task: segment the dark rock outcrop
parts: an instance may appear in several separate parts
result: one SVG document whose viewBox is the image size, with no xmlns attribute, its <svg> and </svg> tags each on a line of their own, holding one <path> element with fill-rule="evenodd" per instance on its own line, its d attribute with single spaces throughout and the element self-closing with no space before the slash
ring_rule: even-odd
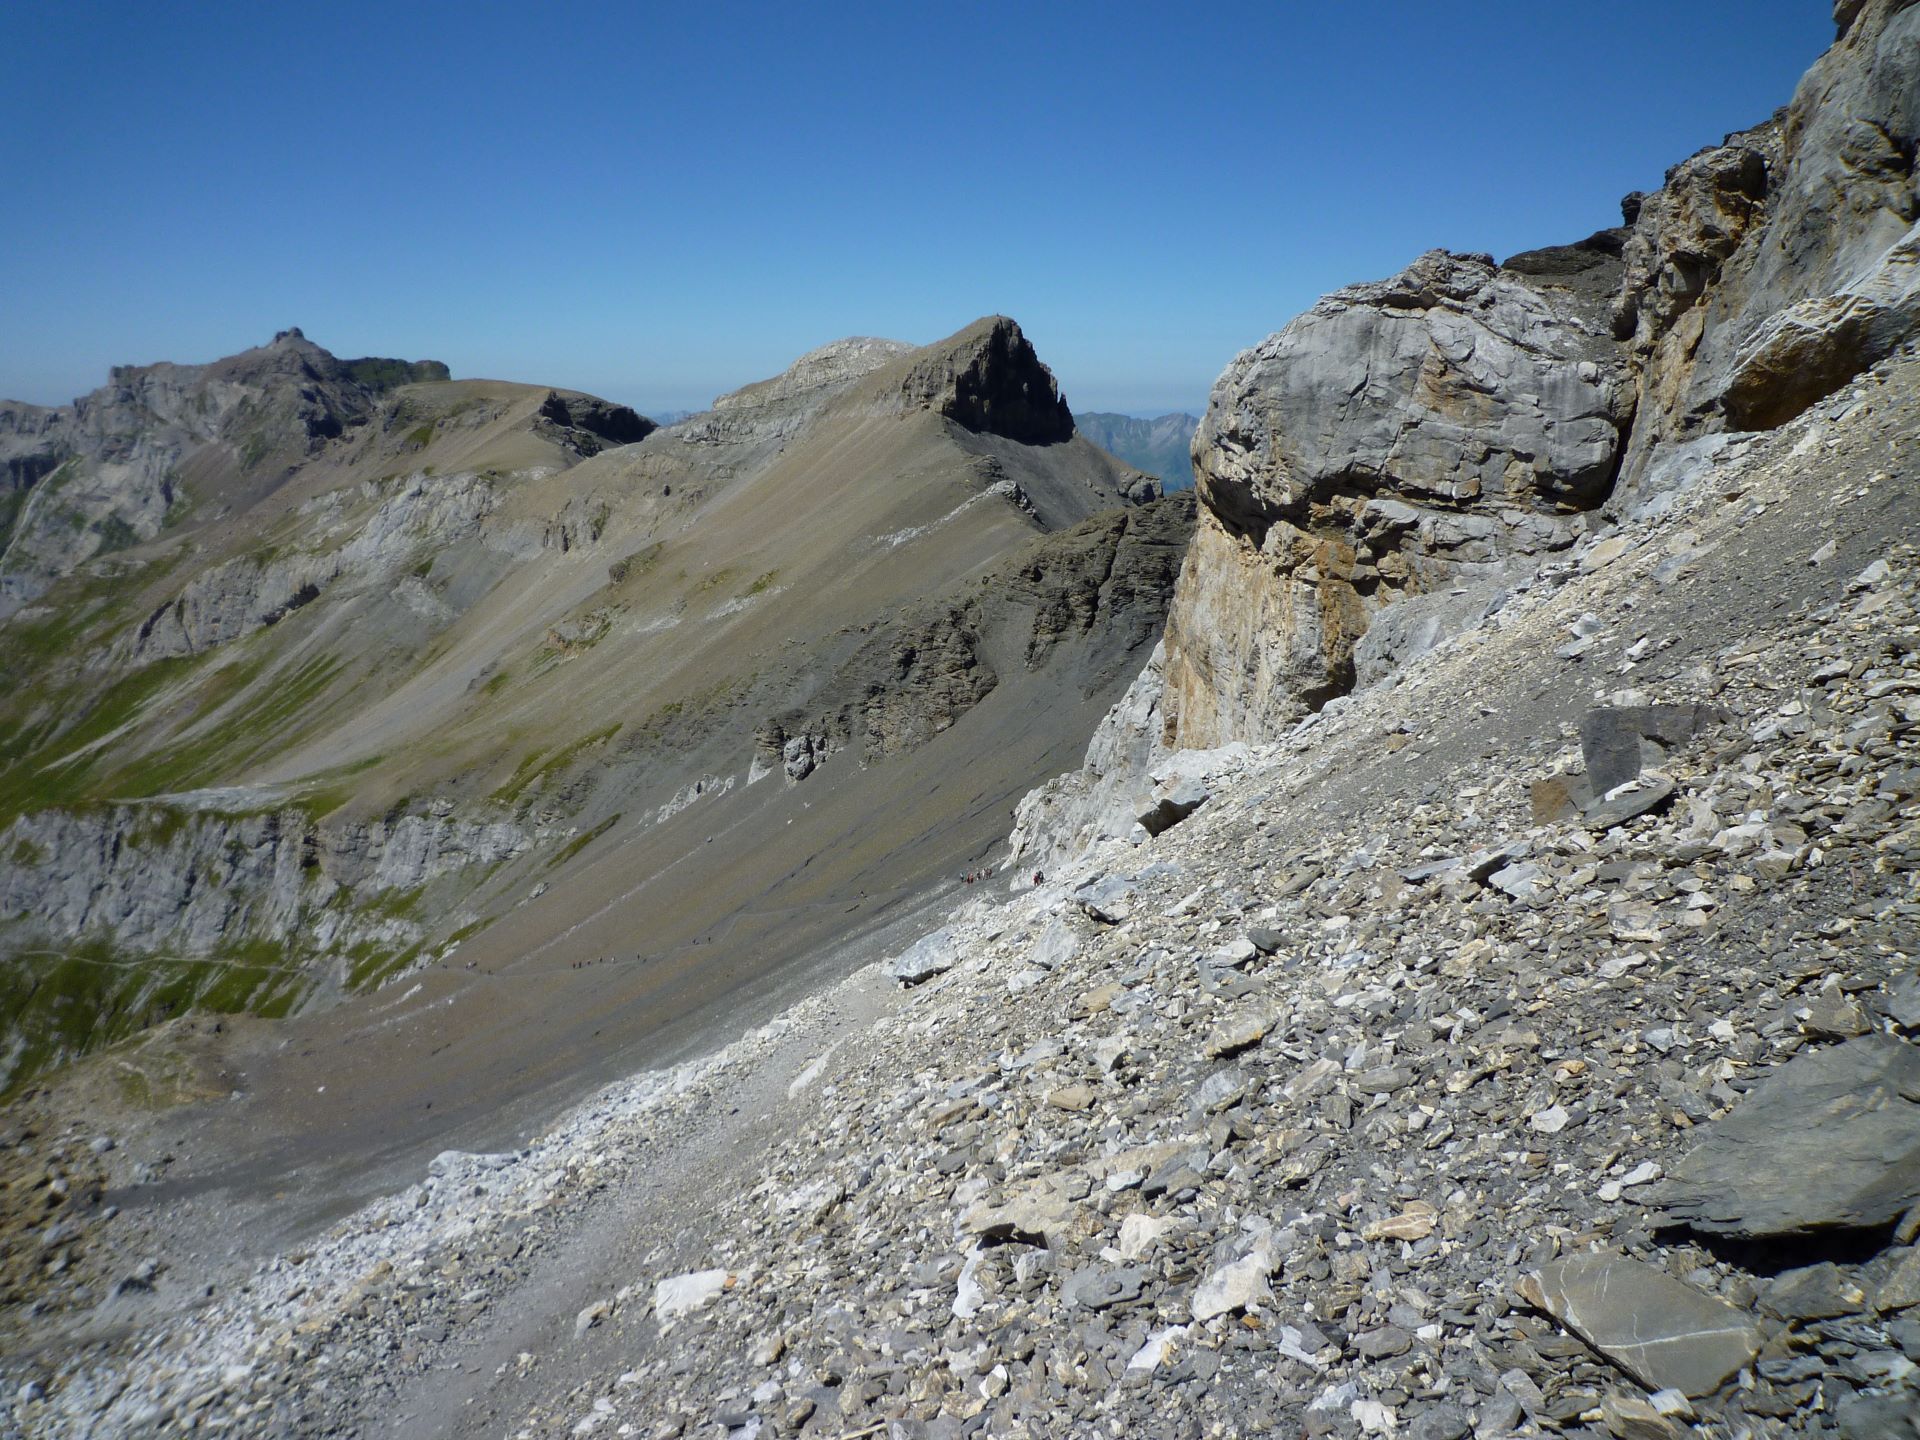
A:
<svg viewBox="0 0 1920 1440">
<path fill-rule="evenodd" d="M 1887 1227 L 1920 1202 L 1920 1048 L 1888 1035 L 1868 1035 L 1795 1059 L 1770 1075 L 1732 1113 L 1708 1126 L 1699 1145 L 1646 1198 L 1672 1221 L 1700 1231 L 1749 1238 L 1804 1236 L 1828 1231 Z"/>
<path fill-rule="evenodd" d="M 1016 322 L 1004 316 L 987 316 L 945 340 L 928 345 L 877 377 L 877 409 L 892 413 L 931 409 L 971 431 L 997 435 L 1026 444 L 1050 444 L 1070 440 L 1075 433 L 1073 416 L 1049 368 L 1040 361 Z"/>
<path fill-rule="evenodd" d="M 1194 513 L 1192 498 L 1182 495 L 1096 516 L 1073 528 L 1038 540 L 968 600 L 901 616 L 898 623 L 876 632 L 826 678 L 810 701 L 762 722 L 755 739 L 757 766 L 801 779 L 831 753 L 854 746 L 865 764 L 924 744 L 986 698 L 1002 680 L 993 656 L 1011 651 L 1029 671 L 1057 662 L 1064 653 L 1089 692 L 1129 672 L 1161 627 Z"/>
<path fill-rule="evenodd" d="M 578 453 L 590 456 L 606 446 L 637 443 L 659 427 L 651 420 L 628 407 L 587 395 L 550 391 L 538 410 L 538 418 L 564 432 L 574 432 L 564 436 L 563 442 Z"/>
</svg>

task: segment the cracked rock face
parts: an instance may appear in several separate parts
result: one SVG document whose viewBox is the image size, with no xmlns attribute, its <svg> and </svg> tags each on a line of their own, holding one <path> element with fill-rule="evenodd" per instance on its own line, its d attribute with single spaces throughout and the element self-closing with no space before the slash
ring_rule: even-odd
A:
<svg viewBox="0 0 1920 1440">
<path fill-rule="evenodd" d="M 1912 228 L 1920 213 L 1913 158 L 1920 135 L 1920 11 L 1905 0 L 1873 0 L 1842 7 L 1840 39 L 1807 73 L 1782 116 L 1697 154 L 1671 171 L 1662 190 L 1640 202 L 1627 250 L 1628 276 L 1616 313 L 1617 332 L 1632 340 L 1641 374 L 1641 416 L 1625 470 L 1627 495 L 1641 496 L 1663 443 L 1723 425 L 1745 430 L 1775 428 L 1889 354 L 1920 329 L 1920 304 L 1913 300 Z"/>
<path fill-rule="evenodd" d="M 291 328 L 268 344 L 206 365 L 116 366 L 108 384 L 64 407 L 47 408 L 0 401 L 0 458 L 6 491 L 19 495 L 18 507 L 0 528 L 0 614 L 9 613 L 95 554 L 153 538 L 195 485 L 210 492 L 233 475 L 269 472 L 276 464 L 296 463 L 373 415 L 380 394 L 398 383 L 448 378 L 445 364 L 371 358 L 342 361 Z"/>
<path fill-rule="evenodd" d="M 1632 407 L 1626 370 L 1593 294 L 1593 271 L 1609 276 L 1615 263 L 1602 252 L 1587 253 L 1579 286 L 1498 268 L 1485 258 L 1434 251 L 1391 280 L 1339 290 L 1231 365 L 1218 382 L 1193 448 L 1204 518 L 1186 565 L 1168 632 L 1168 736 L 1178 744 L 1202 746 L 1269 733 L 1355 684 L 1356 650 L 1378 611 L 1401 598 L 1498 583 L 1511 559 L 1564 547 L 1575 537 L 1571 517 L 1607 495 Z M 1365 663 L 1382 671 L 1395 654 L 1418 653 L 1486 604 L 1432 604 Z"/>
<path fill-rule="evenodd" d="M 1253 539 L 1278 520 L 1302 524 L 1350 495 L 1363 502 L 1383 492 L 1414 506 L 1454 511 L 1479 502 L 1536 510 L 1590 505 L 1605 491 L 1626 412 L 1621 392 L 1624 372 L 1604 331 L 1562 294 L 1527 283 L 1480 258 L 1433 250 L 1388 281 L 1349 287 L 1327 297 L 1276 335 L 1236 359 L 1218 382 L 1195 443 L 1199 489 L 1210 512 Z"/>
</svg>

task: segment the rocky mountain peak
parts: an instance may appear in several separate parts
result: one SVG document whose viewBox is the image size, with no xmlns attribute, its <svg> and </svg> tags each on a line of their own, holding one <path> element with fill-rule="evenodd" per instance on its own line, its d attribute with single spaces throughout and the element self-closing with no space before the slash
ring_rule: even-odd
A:
<svg viewBox="0 0 1920 1440">
<path fill-rule="evenodd" d="M 740 388 L 715 399 L 713 411 L 728 411 L 792 400 L 801 397 L 836 393 L 855 381 L 903 355 L 911 353 L 914 347 L 904 342 L 877 337 L 856 336 L 836 340 L 803 354 L 779 375 Z"/>
<path fill-rule="evenodd" d="M 117 549 L 152 539 L 182 503 L 212 497 L 242 476 L 273 475 L 304 459 L 324 444 L 373 419 L 385 393 L 401 385 L 450 379 L 448 367 L 440 361 L 368 357 L 340 359 L 293 327 L 277 332 L 270 342 L 203 364 L 160 363 L 113 366 L 107 384 L 61 408 L 0 404 L 0 615 L 5 615 L 103 549 Z"/>
<path fill-rule="evenodd" d="M 1073 417 L 1050 369 L 1041 362 L 1015 320 L 996 314 L 976 321 L 947 339 L 922 348 L 905 366 L 888 375 L 893 399 L 901 409 L 930 409 L 973 431 L 996 434 L 1027 444 L 1046 444 L 1069 440 L 1074 434 Z"/>
</svg>

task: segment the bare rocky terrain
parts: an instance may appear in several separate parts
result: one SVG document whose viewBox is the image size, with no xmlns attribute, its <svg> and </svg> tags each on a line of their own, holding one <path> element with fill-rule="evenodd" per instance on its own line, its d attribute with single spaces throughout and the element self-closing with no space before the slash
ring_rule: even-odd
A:
<svg viewBox="0 0 1920 1440">
<path fill-rule="evenodd" d="M 197 845 L 287 854 L 238 889 L 294 934 L 337 908 L 343 943 L 412 946 L 321 1000 L 322 956 L 298 959 L 306 1013 L 284 1021 L 193 1010 L 19 1088 L 5 1114 L 1 1424 L 31 1435 L 930 1437 L 1106 1434 L 1913 1440 L 1920 1430 L 1920 306 L 1915 305 L 1920 6 L 1851 0 L 1789 107 L 1680 163 L 1611 230 L 1507 259 L 1432 251 L 1392 278 L 1339 290 L 1226 366 L 1193 442 L 1198 518 L 1089 445 L 1012 322 L 991 317 L 930 348 L 849 339 L 637 441 L 575 440 L 550 475 L 365 478 L 397 428 L 371 417 L 248 526 L 102 600 L 8 772 L 99 785 L 17 810 L 6 839 L 18 964 L 87 932 L 33 936 L 81 851 L 146 858 L 71 900 L 180 937 L 227 932 L 201 901 L 159 905 L 137 876 L 204 872 Z M 231 784 L 149 793 L 162 827 L 113 794 L 129 772 L 94 730 L 42 730 L 61 696 L 224 645 L 288 651 L 346 632 L 353 684 L 266 746 L 212 752 Z M 373 405 L 486 402 L 472 446 L 565 445 L 588 399 L 433 380 Z M 441 542 L 420 574 L 450 615 L 401 645 L 399 560 L 338 561 L 307 537 L 322 514 L 361 558 L 387 556 L 426 506 Z M 108 733 L 137 756 L 191 731 L 190 705 L 148 698 Z M 307 820 L 239 815 L 236 793 L 287 803 L 337 789 Z M 149 826 L 107 846 L 49 827 Z M 380 908 L 394 864 L 421 893 Z M 275 614 L 294 575 L 317 593 Z"/>
</svg>

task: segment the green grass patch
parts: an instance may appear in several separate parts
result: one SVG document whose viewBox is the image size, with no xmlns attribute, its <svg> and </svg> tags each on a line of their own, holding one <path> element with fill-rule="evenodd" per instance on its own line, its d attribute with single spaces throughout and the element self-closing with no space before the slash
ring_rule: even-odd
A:
<svg viewBox="0 0 1920 1440">
<path fill-rule="evenodd" d="M 573 838 L 550 859 L 546 868 L 551 869 L 562 865 L 576 856 L 589 845 L 612 829 L 622 817 L 620 812 L 615 812 L 587 831 Z"/>
<path fill-rule="evenodd" d="M 168 686 L 191 673 L 199 662 L 199 656 L 162 660 L 122 677 L 84 705 L 78 719 L 48 743 L 20 751 L 0 757 L 8 762 L 0 772 L 0 826 L 21 812 L 82 804 L 98 797 L 113 767 L 112 757 L 118 747 L 99 746 L 82 755 L 78 753 L 141 715 Z"/>
<path fill-rule="evenodd" d="M 535 750 L 523 758 L 508 781 L 494 791 L 491 798 L 504 804 L 512 804 L 530 789 L 571 766 L 583 753 L 612 739 L 622 727 L 617 722 L 604 729 L 579 738 L 549 753 Z"/>
<path fill-rule="evenodd" d="M 106 940 L 90 939 L 41 952 L 0 958 L 0 1034 L 24 1037 L 26 1044 L 8 1072 L 0 1075 L 0 1090 L 9 1093 L 46 1070 L 112 1044 L 188 1010 L 284 1016 L 311 986 L 310 977 L 292 970 L 283 948 L 265 941 L 231 946 L 204 958 L 136 956 L 119 952 Z"/>
<path fill-rule="evenodd" d="M 355 787 L 345 783 L 380 765 L 386 757 L 382 755 L 374 755 L 324 772 L 315 778 L 321 782 L 318 787 L 307 791 L 302 798 L 302 808 L 316 819 L 328 814 L 346 804 L 354 795 Z"/>
<path fill-rule="evenodd" d="M 99 555 L 127 549 L 141 542 L 140 538 L 131 525 L 117 515 L 110 515 L 91 524 L 90 529 L 100 537 Z"/>
<path fill-rule="evenodd" d="M 0 724 L 0 827 L 22 812 L 173 793 L 213 783 L 284 735 L 308 724 L 313 706 L 342 664 L 332 655 L 319 656 L 276 681 L 258 703 L 237 705 L 207 732 L 187 740 L 167 742 L 155 706 L 167 700 L 168 730 L 179 735 L 239 696 L 262 672 L 271 654 L 263 647 L 258 655 L 206 670 L 199 686 L 181 686 L 207 665 L 207 656 L 168 657 L 128 673 L 92 696 L 69 693 L 57 697 L 63 720 L 42 718 Z M 143 729 L 139 739 L 105 745 L 95 743 L 129 725 Z"/>
</svg>

